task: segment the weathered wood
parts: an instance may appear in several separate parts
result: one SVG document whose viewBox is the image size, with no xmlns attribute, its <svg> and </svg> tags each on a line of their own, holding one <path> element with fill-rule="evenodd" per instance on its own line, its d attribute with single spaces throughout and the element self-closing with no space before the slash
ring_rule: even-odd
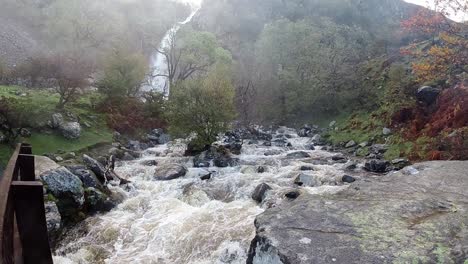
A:
<svg viewBox="0 0 468 264">
<path fill-rule="evenodd" d="M 0 264 L 49 264 L 53 263 L 48 238 L 43 193 L 43 187 L 41 182 L 35 181 L 35 171 L 34 156 L 31 155 L 32 149 L 29 144 L 18 145 L 9 162 L 0 181 Z"/>
<path fill-rule="evenodd" d="M 19 175 L 19 180 L 24 181 L 35 181 L 35 159 L 33 155 L 29 155 L 21 154 L 18 157 Z"/>
<path fill-rule="evenodd" d="M 49 264 L 53 263 L 48 238 L 46 219 L 43 196 L 43 186 L 41 182 L 35 181 L 14 181 L 11 186 L 12 190 L 18 230 L 20 236 L 23 256 L 23 262 L 26 264 Z"/>
<path fill-rule="evenodd" d="M 11 158 L 6 168 L 0 181 L 0 257 L 3 263 L 7 264 L 14 263 L 13 233 L 14 229 L 14 209 L 10 193 L 10 187 L 16 171 L 17 169 L 17 159 L 20 149 L 20 145 L 18 145 Z"/>
</svg>

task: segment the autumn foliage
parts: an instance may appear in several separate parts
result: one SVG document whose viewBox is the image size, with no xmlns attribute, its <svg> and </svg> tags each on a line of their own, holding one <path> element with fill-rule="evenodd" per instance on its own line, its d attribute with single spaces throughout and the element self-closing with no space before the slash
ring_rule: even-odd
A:
<svg viewBox="0 0 468 264">
<path fill-rule="evenodd" d="M 457 83 L 466 74 L 468 62 L 468 25 L 465 23 L 457 23 L 451 20 L 446 17 L 448 13 L 465 12 L 468 10 L 467 4 L 452 0 L 440 0 L 436 2 L 437 12 L 431 11 L 427 9 L 421 9 L 412 17 L 402 22 L 402 27 L 405 31 L 423 36 L 424 40 L 418 40 L 402 50 L 402 54 L 412 56 L 417 61 L 412 64 L 414 73 L 420 82 L 447 80 L 452 83 Z"/>
</svg>

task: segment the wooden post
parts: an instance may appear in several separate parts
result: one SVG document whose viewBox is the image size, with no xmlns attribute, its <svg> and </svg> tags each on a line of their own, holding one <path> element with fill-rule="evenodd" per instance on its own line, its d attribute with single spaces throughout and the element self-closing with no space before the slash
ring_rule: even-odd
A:
<svg viewBox="0 0 468 264">
<path fill-rule="evenodd" d="M 32 155 L 32 146 L 30 144 L 22 143 L 20 149 L 20 153 L 18 154 L 23 154 Z"/>
<path fill-rule="evenodd" d="M 11 189 L 12 193 L 18 229 L 19 235 L 21 240 L 23 259 L 24 264 L 53 264 L 48 237 L 43 195 L 43 187 L 42 183 L 35 181 L 14 181 L 11 185 Z"/>
<path fill-rule="evenodd" d="M 19 176 L 19 180 L 22 181 L 35 181 L 35 159 L 33 155 L 20 154 L 18 157 Z"/>
</svg>

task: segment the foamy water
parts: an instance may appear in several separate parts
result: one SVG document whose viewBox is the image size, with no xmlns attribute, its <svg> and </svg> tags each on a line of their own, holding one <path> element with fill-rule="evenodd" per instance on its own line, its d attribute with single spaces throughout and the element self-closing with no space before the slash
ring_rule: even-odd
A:
<svg viewBox="0 0 468 264">
<path fill-rule="evenodd" d="M 257 185 L 267 182 L 272 188 L 263 206 L 278 204 L 283 201 L 285 191 L 295 187 L 294 178 L 300 173 L 299 167 L 309 160 L 286 159 L 286 154 L 298 150 L 303 150 L 309 142 L 309 138 L 299 138 L 294 134 L 295 138 L 289 139 L 293 147 L 286 148 L 261 146 L 262 143 L 253 145 L 244 144 L 241 155 L 236 156 L 240 159 L 240 166 L 225 168 L 214 167 L 203 169 L 193 168 L 191 159 L 182 156 L 185 145 L 172 143 L 144 151 L 143 159 L 117 164 L 116 173 L 132 181 L 131 188 L 114 187 L 114 190 L 123 193 L 127 199 L 109 213 L 89 218 L 86 222 L 88 233 L 74 242 L 59 248 L 54 259 L 55 263 L 184 263 L 245 263 L 249 246 L 255 235 L 254 219 L 265 209 L 252 200 L 251 195 Z M 189 169 L 187 175 L 176 180 L 160 182 L 152 180 L 156 168 L 140 165 L 141 160 L 154 159 L 160 164 L 177 163 L 186 165 Z M 314 165 L 314 174 L 324 178 L 323 182 L 343 175 L 341 163 L 334 165 Z M 300 188 L 304 191 L 315 193 L 335 192 L 347 186 L 329 186 L 325 186 Z M 309 151 L 313 159 L 328 159 L 334 154 L 321 150 Z M 210 181 L 202 181 L 199 177 L 207 170 L 213 173 Z M 264 156 L 265 150 L 277 149 L 280 154 L 273 156 Z M 266 167 L 266 173 L 256 173 L 259 165 Z"/>
</svg>

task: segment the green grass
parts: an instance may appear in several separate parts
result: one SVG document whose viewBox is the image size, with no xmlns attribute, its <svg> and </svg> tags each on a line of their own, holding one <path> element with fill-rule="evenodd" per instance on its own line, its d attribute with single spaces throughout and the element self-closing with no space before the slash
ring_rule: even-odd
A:
<svg viewBox="0 0 468 264">
<path fill-rule="evenodd" d="M 60 112 L 55 108 L 59 100 L 59 95 L 49 90 L 43 89 L 31 89 L 15 86 L 0 86 L 0 97 L 4 97 L 13 99 L 17 107 L 23 115 L 24 122 L 23 126 L 33 129 L 31 138 L 20 138 L 18 142 L 26 142 L 32 144 L 34 154 L 39 155 L 46 153 L 55 153 L 60 150 L 65 152 L 78 151 L 102 143 L 107 143 L 112 141 L 112 133 L 106 124 L 105 115 L 97 112 L 93 107 L 93 104 L 100 99 L 100 95 L 94 92 L 83 95 L 76 102 L 69 104 L 64 111 L 70 112 L 79 117 L 82 124 L 85 121 L 91 125 L 91 128 L 82 127 L 82 134 L 80 138 L 76 140 L 68 140 L 61 136 L 58 132 L 48 133 L 42 133 L 38 128 L 43 127 L 50 118 L 53 113 Z M 0 145 L 0 164 L 6 164 L 12 152 L 11 147 L 4 145 Z M 16 95 L 17 92 L 26 93 L 25 97 Z"/>
</svg>

